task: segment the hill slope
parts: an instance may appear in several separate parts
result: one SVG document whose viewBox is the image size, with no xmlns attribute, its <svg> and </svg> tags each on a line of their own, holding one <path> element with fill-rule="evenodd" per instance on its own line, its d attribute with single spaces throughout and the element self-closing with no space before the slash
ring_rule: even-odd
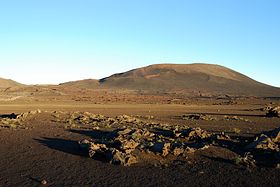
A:
<svg viewBox="0 0 280 187">
<path fill-rule="evenodd" d="M 1 89 L 6 88 L 15 87 L 19 87 L 24 86 L 24 85 L 9 79 L 6 79 L 0 78 L 0 87 Z"/>
<path fill-rule="evenodd" d="M 59 86 L 68 87 L 73 87 L 82 88 L 91 89 L 98 88 L 99 86 L 99 81 L 94 79 L 84 79 L 86 80 L 73 81 L 59 84 Z"/>
<path fill-rule="evenodd" d="M 260 83 L 242 74 L 222 66 L 207 64 L 158 64 L 136 69 L 126 72 L 112 75 L 112 76 L 99 80 L 101 87 L 123 89 L 159 91 L 174 91 L 197 92 L 215 94 L 215 93 L 220 94 L 248 95 L 263 96 L 280 96 L 280 88 L 276 88 L 271 86 Z"/>
</svg>

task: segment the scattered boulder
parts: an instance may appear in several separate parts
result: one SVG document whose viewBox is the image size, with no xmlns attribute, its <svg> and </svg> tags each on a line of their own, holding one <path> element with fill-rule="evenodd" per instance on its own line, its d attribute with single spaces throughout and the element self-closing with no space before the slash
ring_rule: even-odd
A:
<svg viewBox="0 0 280 187">
<path fill-rule="evenodd" d="M 28 112 L 22 113 L 18 115 L 17 114 L 17 119 L 22 120 L 23 120 L 31 116 L 33 116 L 41 113 L 41 110 L 39 109 L 37 110 L 33 110 Z"/>
<path fill-rule="evenodd" d="M 0 119 L 0 127 L 3 128 L 17 128 L 22 126 L 22 122 L 19 120 L 15 119 L 3 118 L 4 119 Z"/>
<path fill-rule="evenodd" d="M 86 140 L 83 140 L 79 141 L 80 148 L 87 151 L 90 158 L 94 157 L 95 156 L 97 155 L 95 154 L 104 154 L 108 149 L 106 145 L 105 144 L 101 144 L 95 143 L 85 139 Z"/>
<path fill-rule="evenodd" d="M 146 140 L 144 141 L 152 140 L 154 139 L 156 135 L 154 133 L 149 131 L 149 130 L 145 128 L 141 129 L 137 128 L 139 129 L 135 129 L 131 135 L 131 138 L 136 141 L 137 141 Z"/>
<path fill-rule="evenodd" d="M 278 107 L 274 107 L 270 108 L 266 114 L 267 117 L 280 117 L 280 106 L 276 106 Z"/>
<path fill-rule="evenodd" d="M 271 106 L 267 106 L 258 110 L 263 111 L 267 111 L 271 110 L 272 107 Z"/>
<path fill-rule="evenodd" d="M 209 121 L 214 120 L 216 119 L 210 116 L 211 115 L 199 114 L 187 114 L 189 115 L 184 115 L 183 116 L 182 115 L 183 119 L 190 120 L 204 120 Z"/>
<path fill-rule="evenodd" d="M 280 141 L 279 143 L 280 135 L 280 127 L 275 129 L 267 132 L 263 132 L 262 134 L 256 136 L 254 141 L 248 144 L 245 148 L 245 150 L 250 151 L 254 156 L 257 160 L 257 163 L 261 165 L 270 166 L 268 167 L 273 167 L 278 166 L 276 165 L 280 163 Z"/>
<path fill-rule="evenodd" d="M 80 141 L 79 142 L 80 148 L 87 151 L 90 158 L 98 157 L 99 156 L 101 158 L 105 158 L 106 160 L 107 161 L 113 164 L 127 166 L 137 163 L 137 158 L 134 156 L 130 154 L 125 153 L 115 148 L 108 148 L 105 144 L 101 144 L 95 143 L 91 141 L 87 140 L 82 140 Z"/>
<path fill-rule="evenodd" d="M 143 152 L 148 154 L 151 151 L 164 158 L 171 153 L 175 156 L 181 156 L 186 157 L 188 153 L 193 153 L 195 150 L 202 149 L 206 146 L 205 143 L 201 142 L 198 143 L 194 141 L 201 141 L 211 136 L 211 134 L 199 128 L 191 128 L 177 127 L 173 128 L 162 125 L 155 125 L 157 126 L 150 127 L 150 129 L 143 127 L 132 127 L 112 130 L 111 132 L 106 131 L 107 134 L 114 134 L 111 138 L 107 138 L 103 136 L 102 140 L 99 139 L 91 141 L 87 140 L 81 140 L 79 143 L 80 147 L 88 152 L 89 157 L 94 157 L 97 155 L 106 158 L 107 161 L 113 164 L 120 164 L 126 166 L 136 163 L 138 159 L 134 154 L 138 151 Z M 191 141 L 189 146 L 186 146 L 184 142 L 188 142 Z"/>
<path fill-rule="evenodd" d="M 184 151 L 185 154 L 194 153 L 195 152 L 195 148 L 187 147 L 186 147 Z M 206 147 L 203 147 L 203 149 L 206 149 Z"/>
<path fill-rule="evenodd" d="M 226 135 L 223 131 L 221 134 L 216 135 L 216 139 L 219 140 L 231 140 L 230 136 Z"/>
<path fill-rule="evenodd" d="M 99 114 L 94 114 L 87 112 L 75 112 L 73 113 L 72 113 L 67 121 L 68 123 L 73 124 L 73 123 L 78 124 L 90 124 L 88 125 L 95 124 L 97 122 L 102 122 L 108 120 L 106 119 L 109 119 L 104 116 Z"/>
<path fill-rule="evenodd" d="M 29 119 L 28 118 L 40 113 L 41 113 L 41 110 L 38 109 L 38 110 L 31 111 L 19 114 L 18 115 L 13 113 L 11 114 L 4 115 L 0 115 L 0 128 L 24 128 L 24 122 Z"/>
<path fill-rule="evenodd" d="M 275 151 L 279 151 L 279 149 L 278 145 L 274 142 L 273 142 L 271 138 L 270 138 L 266 135 L 265 134 L 261 134 L 260 136 L 256 138 L 254 142 L 251 143 L 245 148 L 250 150 L 254 149 L 255 150 L 266 150 Z"/>
<path fill-rule="evenodd" d="M 130 140 L 119 140 L 121 144 L 120 149 L 121 150 L 125 152 L 126 153 L 130 153 L 136 149 L 136 147 L 140 144 L 136 142 L 132 139 Z"/>
<path fill-rule="evenodd" d="M 106 157 L 108 161 L 112 164 L 119 165 L 127 166 L 131 166 L 132 164 L 136 164 L 137 162 L 137 157 L 133 156 L 134 155 L 124 153 L 120 151 L 119 150 L 114 148 L 110 148 L 109 151 L 106 152 Z"/>
<path fill-rule="evenodd" d="M 273 142 L 278 143 L 280 143 L 280 127 L 278 128 L 277 128 L 273 130 L 266 132 L 264 133 L 271 138 Z"/>
<path fill-rule="evenodd" d="M 231 116 L 225 115 L 224 118 L 225 120 L 232 121 L 238 121 L 251 122 L 249 121 L 251 120 L 247 119 L 241 117 L 235 116 Z"/>
<path fill-rule="evenodd" d="M 185 125 L 177 126 L 171 126 L 167 124 L 153 124 L 140 122 L 136 119 L 131 119 L 130 116 L 123 115 L 113 119 L 114 123 L 121 123 L 114 128 L 109 129 L 101 126 L 108 123 L 108 118 L 100 115 L 98 118 L 104 118 L 98 124 L 98 131 L 105 135 L 100 137 L 98 136 L 93 140 L 81 140 L 79 144 L 81 148 L 86 151 L 89 157 L 103 159 L 108 163 L 126 166 L 129 166 L 147 158 L 157 158 L 164 162 L 175 157 L 187 158 L 192 153 L 198 150 L 203 150 L 208 148 L 212 145 L 235 149 L 240 148 L 239 151 L 250 151 L 250 153 L 237 157 L 235 162 L 240 165 L 244 165 L 250 167 L 254 166 L 257 162 L 253 159 L 258 159 L 257 161 L 268 154 L 278 162 L 280 146 L 279 142 L 280 140 L 280 128 L 258 135 L 253 142 L 248 142 L 246 147 L 243 146 L 246 141 L 242 142 L 242 140 L 234 139 L 222 132 L 218 134 L 210 133 L 198 127 L 196 128 L 189 127 Z M 82 121 L 89 121 L 82 118 L 77 118 Z M 242 147 L 239 147 L 238 146 L 242 144 Z M 151 154 L 152 151 L 156 154 Z M 85 114 L 89 116 L 93 115 Z"/>
<path fill-rule="evenodd" d="M 42 180 L 41 183 L 42 185 L 46 185 L 47 183 L 47 181 L 46 180 Z"/>
<path fill-rule="evenodd" d="M 205 139 L 210 137 L 212 135 L 206 131 L 205 131 L 198 127 L 199 128 L 192 128 L 186 129 L 182 131 L 181 136 L 182 136 L 188 140 L 189 141 L 195 141 Z"/>
<path fill-rule="evenodd" d="M 121 116 L 117 116 L 116 118 L 118 122 L 123 123 L 136 123 L 136 124 L 140 122 L 141 121 L 137 118 L 127 115 L 119 115 Z"/>
<path fill-rule="evenodd" d="M 93 157 L 97 154 L 102 154 L 108 150 L 107 146 L 104 144 L 99 144 L 91 143 L 88 149 L 89 149 L 88 152 L 90 157 Z"/>
<path fill-rule="evenodd" d="M 185 149 L 180 147 L 181 148 L 177 147 L 173 150 L 173 154 L 176 156 L 179 156 L 183 154 L 185 151 Z"/>
<path fill-rule="evenodd" d="M 171 144 L 169 143 L 165 143 L 162 150 L 162 156 L 164 156 L 164 157 L 168 155 L 169 153 Z"/>
<path fill-rule="evenodd" d="M 169 143 L 160 142 L 156 142 L 156 144 L 155 142 L 151 148 L 152 151 L 156 153 L 159 153 L 164 157 L 168 155 L 170 150 L 171 144 Z"/>
</svg>

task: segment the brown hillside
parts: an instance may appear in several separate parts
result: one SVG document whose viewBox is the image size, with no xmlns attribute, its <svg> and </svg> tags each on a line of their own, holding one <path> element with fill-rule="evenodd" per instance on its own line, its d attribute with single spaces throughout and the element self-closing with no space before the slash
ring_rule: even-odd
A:
<svg viewBox="0 0 280 187">
<path fill-rule="evenodd" d="M 99 86 L 99 81 L 94 79 L 84 79 L 86 80 L 73 81 L 60 84 L 60 86 L 69 87 L 84 88 L 89 89 L 98 88 Z"/>
<path fill-rule="evenodd" d="M 158 91 L 156 92 L 163 91 L 165 92 L 174 91 L 197 92 L 213 94 L 227 94 L 242 95 L 265 96 L 280 96 L 280 89 L 260 83 L 244 75 L 222 66 L 206 64 L 158 64 L 132 70 L 127 72 L 116 74 L 100 80 L 101 87 L 123 89 L 141 90 Z"/>
<path fill-rule="evenodd" d="M 3 89 L 13 87 L 20 87 L 24 86 L 24 85 L 9 79 L 6 79 L 0 78 L 0 88 Z"/>
</svg>

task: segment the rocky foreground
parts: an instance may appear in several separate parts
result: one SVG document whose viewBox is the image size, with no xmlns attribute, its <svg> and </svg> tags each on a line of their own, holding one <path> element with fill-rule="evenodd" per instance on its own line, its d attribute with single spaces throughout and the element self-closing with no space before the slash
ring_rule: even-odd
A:
<svg viewBox="0 0 280 187">
<path fill-rule="evenodd" d="M 99 121 L 111 126 L 115 124 L 121 124 L 121 127 L 111 130 L 105 129 L 97 124 L 94 128 L 97 133 L 101 133 L 103 135 L 90 140 L 84 139 L 79 142 L 82 151 L 85 151 L 89 157 L 109 162 L 113 164 L 120 164 L 125 166 L 129 166 L 143 160 L 144 155 L 151 154 L 150 158 L 156 159 L 155 155 L 161 158 L 161 163 L 167 163 L 171 159 L 184 159 L 194 152 L 202 149 L 206 149 L 212 146 L 216 146 L 231 150 L 237 154 L 236 158 L 232 162 L 249 167 L 261 166 L 280 167 L 280 154 L 279 150 L 280 140 L 280 127 L 269 132 L 265 132 L 255 137 L 254 140 L 245 139 L 241 140 L 235 137 L 231 137 L 223 132 L 217 134 L 208 132 L 198 127 L 194 128 L 188 127 L 183 125 L 174 127 L 162 124 L 151 124 L 140 121 L 135 118 L 127 116 L 120 116 L 114 119 L 87 113 L 81 114 L 78 118 L 80 123 L 92 121 Z"/>
<path fill-rule="evenodd" d="M 125 186 L 276 186 L 280 183 L 279 154 L 279 125 L 280 120 L 276 106 L 280 104 L 265 102 L 247 105 L 197 105 L 193 106 L 165 105 L 96 105 L 57 105 L 53 106 L 45 105 L 40 105 L 40 110 L 35 110 L 38 106 L 31 105 L 23 106 L 16 105 L 9 107 L 3 104 L 0 119 L 0 150 L 4 153 L 0 155 L 0 186 Z M 35 111 L 25 112 L 29 110 Z"/>
<path fill-rule="evenodd" d="M 91 158 L 105 162 L 126 166 L 137 164 L 167 165 L 171 164 L 174 160 L 186 161 L 194 152 L 212 147 L 219 147 L 228 150 L 236 155 L 230 162 L 248 167 L 280 167 L 280 127 L 271 131 L 262 133 L 253 138 L 248 137 L 230 136 L 224 132 L 216 133 L 210 133 L 198 127 L 192 128 L 185 125 L 181 125 L 173 126 L 169 124 L 154 123 L 149 121 L 140 119 L 142 116 L 134 116 L 123 115 L 112 118 L 98 114 L 94 114 L 87 112 L 74 112 L 70 113 L 53 111 L 55 112 L 42 112 L 46 115 L 51 115 L 52 122 L 65 124 L 65 128 L 74 131 L 76 129 L 85 128 L 91 135 L 91 139 L 83 139 L 78 142 L 81 152 Z M 43 114 L 40 110 L 19 114 L 2 115 L 0 119 L 0 128 L 28 129 L 28 120 L 37 115 Z M 215 120 L 209 116 L 191 115 L 185 115 L 181 118 L 191 120 L 197 119 L 208 120 Z M 268 117 L 278 117 L 277 108 L 269 108 L 267 114 Z M 152 115 L 147 118 L 153 118 Z"/>
<path fill-rule="evenodd" d="M 91 139 L 83 139 L 78 142 L 81 152 L 91 158 L 105 162 L 118 165 L 129 166 L 136 164 L 152 164 L 156 167 L 158 164 L 167 166 L 175 160 L 185 160 L 197 151 L 207 149 L 211 147 L 218 147 L 232 152 L 235 156 L 230 162 L 248 167 L 275 167 L 280 168 L 280 127 L 271 131 L 262 133 L 253 138 L 249 137 L 243 137 L 225 134 L 224 132 L 216 133 L 210 133 L 198 127 L 192 128 L 182 124 L 182 125 L 173 126 L 168 124 L 154 123 L 146 120 L 142 120 L 138 117 L 125 115 L 117 116 L 113 118 L 97 114 L 86 112 L 43 112 L 38 110 L 16 115 L 17 114 L 3 115 L 0 118 L 0 128 L 13 128 L 28 129 L 28 120 L 38 115 L 50 115 L 52 123 L 60 123 L 65 124 L 65 128 L 73 130 L 82 128 L 87 129 L 87 132 L 91 134 Z M 215 120 L 209 116 L 189 115 L 185 115 L 181 118 L 192 120 L 196 119 L 209 120 Z M 279 113 L 275 112 L 279 108 L 270 108 L 267 114 L 268 117 L 278 117 Z M 154 118 L 150 115 L 149 118 Z"/>
</svg>

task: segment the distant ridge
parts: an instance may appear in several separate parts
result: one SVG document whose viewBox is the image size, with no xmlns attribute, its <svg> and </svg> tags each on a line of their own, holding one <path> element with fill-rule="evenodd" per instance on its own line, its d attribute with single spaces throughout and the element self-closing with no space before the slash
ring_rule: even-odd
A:
<svg viewBox="0 0 280 187">
<path fill-rule="evenodd" d="M 98 88 L 100 86 L 99 81 L 100 80 L 92 79 L 86 79 L 84 80 L 72 81 L 64 83 L 59 84 L 60 86 L 71 87 L 86 88 L 91 88 L 89 89 Z"/>
<path fill-rule="evenodd" d="M 118 89 L 141 90 L 155 92 L 177 92 L 175 91 L 194 93 L 219 94 L 227 94 L 251 96 L 280 97 L 280 88 L 273 87 L 256 81 L 242 74 L 228 68 L 219 65 L 196 63 L 198 64 L 157 64 L 131 70 L 126 72 L 120 73 L 99 80 L 84 80 L 71 82 L 62 84 L 62 85 L 67 86 L 67 85 L 81 87 L 91 89 L 99 88 Z"/>
<path fill-rule="evenodd" d="M 131 70 L 126 72 L 114 74 L 108 77 L 98 80 L 92 79 L 88 79 L 68 82 L 59 84 L 58 86 L 53 85 L 30 85 L 28 86 L 9 79 L 0 78 L 0 90 L 14 88 L 13 90 L 24 87 L 25 88 L 31 89 L 39 86 L 47 88 L 51 88 L 51 86 L 55 86 L 55 89 L 63 88 L 76 89 L 102 89 L 125 90 L 131 90 L 156 94 L 169 93 L 177 93 L 186 94 L 190 96 L 205 95 L 203 96 L 225 95 L 248 96 L 273 97 L 280 97 L 280 88 L 267 85 L 256 81 L 242 74 L 228 68 L 219 65 L 196 63 L 198 64 L 157 64 Z"/>
</svg>

